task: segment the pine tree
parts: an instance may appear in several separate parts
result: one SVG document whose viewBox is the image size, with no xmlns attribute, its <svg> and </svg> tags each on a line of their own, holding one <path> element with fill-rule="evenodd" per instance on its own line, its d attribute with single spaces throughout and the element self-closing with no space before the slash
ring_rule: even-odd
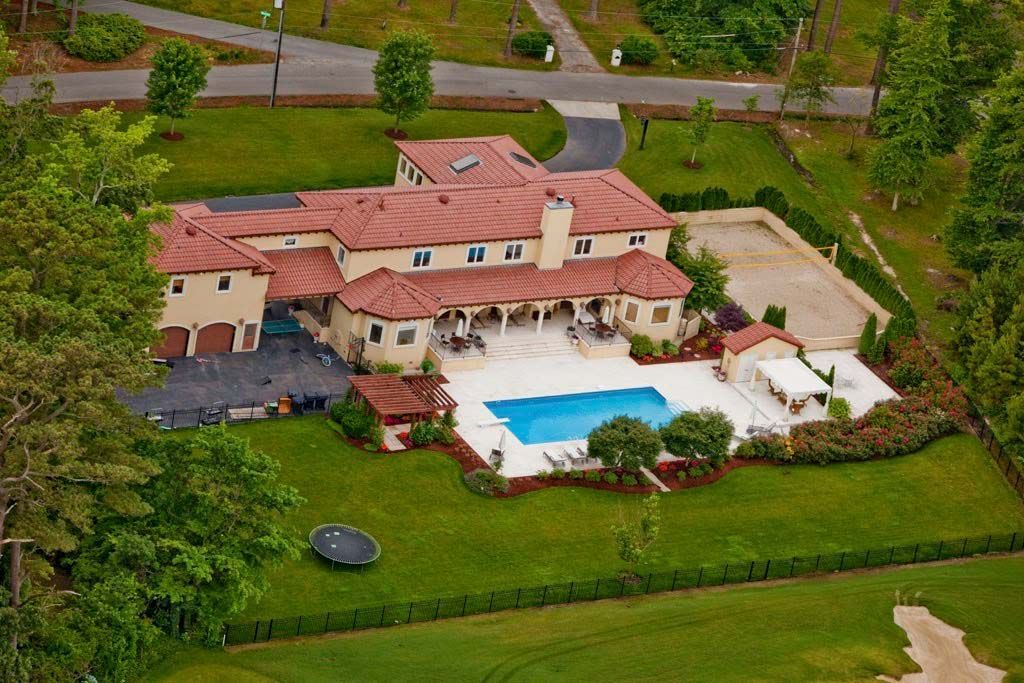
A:
<svg viewBox="0 0 1024 683">
<path fill-rule="evenodd" d="M 871 313 L 866 322 L 861 335 L 858 346 L 858 352 L 862 355 L 867 356 L 870 352 L 874 344 L 877 333 L 877 317 L 875 313 Z"/>
</svg>

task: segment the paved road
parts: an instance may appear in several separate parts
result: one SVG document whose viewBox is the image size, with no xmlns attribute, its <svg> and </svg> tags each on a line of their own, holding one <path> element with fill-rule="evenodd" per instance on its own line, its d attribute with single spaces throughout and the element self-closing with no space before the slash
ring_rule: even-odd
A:
<svg viewBox="0 0 1024 683">
<path fill-rule="evenodd" d="M 753 84 L 654 77 L 635 77 L 604 73 L 541 72 L 467 65 L 449 62 L 435 62 L 433 72 L 437 95 L 534 98 L 604 102 L 667 104 L 693 104 L 698 96 L 713 97 L 720 108 L 743 109 L 742 100 L 753 94 L 761 95 L 760 106 L 766 110 L 777 109 L 776 85 Z M 373 94 L 371 70 L 377 53 L 369 50 L 287 35 L 281 49 L 288 59 L 282 64 L 278 93 L 285 95 Z M 256 48 L 269 49 L 274 45 L 274 33 L 242 26 L 144 6 L 122 0 L 96 0 L 87 7 L 90 11 L 118 11 L 132 14 L 148 25 Z M 63 74 L 56 75 L 57 102 L 144 98 L 147 70 L 128 70 Z M 205 96 L 256 96 L 269 94 L 273 65 L 244 65 L 212 68 Z M 840 113 L 868 113 L 871 91 L 863 88 L 839 88 L 834 91 L 836 103 L 827 110 Z M 10 79 L 0 93 L 9 102 L 28 92 L 29 79 L 23 76 Z"/>
</svg>

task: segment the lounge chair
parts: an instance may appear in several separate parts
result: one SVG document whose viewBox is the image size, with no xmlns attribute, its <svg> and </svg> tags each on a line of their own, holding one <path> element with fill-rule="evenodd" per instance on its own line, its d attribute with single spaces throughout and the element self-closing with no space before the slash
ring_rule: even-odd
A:
<svg viewBox="0 0 1024 683">
<path fill-rule="evenodd" d="M 578 448 L 562 448 L 562 454 L 574 465 L 582 465 L 587 463 L 588 456 Z"/>
<path fill-rule="evenodd" d="M 565 469 L 564 468 L 568 461 L 568 459 L 563 455 L 554 451 L 544 450 L 543 453 L 544 457 L 551 463 L 553 467 Z"/>
</svg>

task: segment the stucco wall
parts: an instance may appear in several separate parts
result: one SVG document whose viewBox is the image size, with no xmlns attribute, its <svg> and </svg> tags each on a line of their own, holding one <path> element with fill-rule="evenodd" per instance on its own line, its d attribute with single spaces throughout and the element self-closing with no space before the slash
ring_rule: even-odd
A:
<svg viewBox="0 0 1024 683">
<path fill-rule="evenodd" d="M 367 339 L 364 349 L 364 357 L 374 363 L 386 362 L 393 363 L 401 363 L 408 371 L 417 368 L 425 356 L 432 323 L 430 318 L 406 321 L 392 321 L 373 317 L 361 312 L 352 313 L 339 302 L 334 305 L 330 323 L 322 334 L 339 353 L 347 357 L 350 334 Z M 415 344 L 407 346 L 395 346 L 396 336 L 399 326 L 417 324 Z M 369 342 L 370 321 L 376 321 L 383 325 L 384 330 L 380 345 Z"/>
<path fill-rule="evenodd" d="M 627 327 L 632 334 L 641 334 L 649 336 L 652 340 L 657 341 L 669 340 L 673 342 L 677 340 L 680 323 L 680 317 L 685 307 L 685 299 L 647 300 L 624 295 L 617 298 L 619 302 L 615 312 L 616 317 L 620 325 Z M 670 305 L 670 309 L 667 322 L 663 324 L 651 324 L 651 317 L 654 307 L 665 304 Z M 632 301 L 639 304 L 639 312 L 636 322 L 631 322 L 626 319 L 627 304 Z"/>
<path fill-rule="evenodd" d="M 737 356 L 727 349 L 724 351 L 721 366 L 729 382 L 746 381 L 738 378 L 741 364 L 741 358 L 747 358 L 752 357 L 756 360 L 764 360 L 770 358 L 794 357 L 797 353 L 797 347 L 776 337 L 771 337 L 743 351 Z"/>
<path fill-rule="evenodd" d="M 260 323 L 263 315 L 264 302 L 269 276 L 265 275 L 253 275 L 251 270 L 237 270 L 212 273 L 193 273 L 185 275 L 186 279 L 185 293 L 181 296 L 166 296 L 166 304 L 158 328 L 177 326 L 191 330 L 187 355 L 193 355 L 197 336 L 195 331 L 213 323 L 224 322 L 237 326 L 233 350 L 240 351 L 242 344 L 242 326 L 239 321 Z M 231 292 L 216 293 L 217 280 L 221 274 L 232 274 Z M 171 278 L 180 276 L 168 276 L 168 289 Z"/>
<path fill-rule="evenodd" d="M 261 251 L 278 250 L 293 248 L 326 247 L 330 248 L 332 253 L 336 254 L 336 248 L 340 243 L 334 235 L 328 232 L 308 232 L 306 233 L 285 233 L 277 235 L 269 235 L 253 237 L 238 237 L 238 241 L 251 245 Z M 297 244 L 287 248 L 284 243 L 286 237 L 292 237 L 298 240 Z"/>
</svg>

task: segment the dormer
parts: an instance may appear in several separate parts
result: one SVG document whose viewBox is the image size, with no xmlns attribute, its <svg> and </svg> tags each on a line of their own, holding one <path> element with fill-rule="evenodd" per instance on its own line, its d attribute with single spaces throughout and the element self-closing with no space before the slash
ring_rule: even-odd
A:
<svg viewBox="0 0 1024 683">
<path fill-rule="evenodd" d="M 543 208 L 540 226 L 542 237 L 537 263 L 538 268 L 543 269 L 561 268 L 566 250 L 574 209 L 574 205 L 562 196 L 557 194 L 552 201 L 546 202 Z"/>
</svg>

